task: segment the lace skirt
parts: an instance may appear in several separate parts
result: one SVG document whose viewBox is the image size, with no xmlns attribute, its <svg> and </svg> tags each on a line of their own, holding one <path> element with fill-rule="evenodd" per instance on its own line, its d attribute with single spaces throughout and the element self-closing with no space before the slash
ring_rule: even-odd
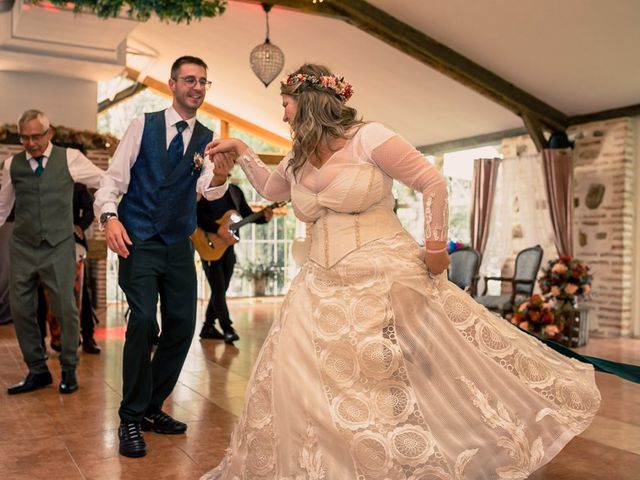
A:
<svg viewBox="0 0 640 480">
<path fill-rule="evenodd" d="M 328 270 L 309 260 L 294 281 L 260 353 L 245 396 L 245 405 L 222 463 L 202 479 L 337 480 L 439 480 L 524 479 L 555 456 L 570 439 L 587 428 L 601 403 L 592 367 L 561 355 L 488 311 L 446 279 L 446 274 L 433 279 L 428 277 L 419 246 L 406 233 L 368 243 Z"/>
</svg>

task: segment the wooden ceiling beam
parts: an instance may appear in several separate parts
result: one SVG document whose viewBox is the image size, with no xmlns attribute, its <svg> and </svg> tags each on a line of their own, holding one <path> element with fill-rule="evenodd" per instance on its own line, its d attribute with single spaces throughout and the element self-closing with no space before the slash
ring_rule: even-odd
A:
<svg viewBox="0 0 640 480">
<path fill-rule="evenodd" d="M 97 109 L 98 113 L 100 113 L 108 109 L 113 107 L 123 101 L 146 89 L 147 86 L 136 82 L 128 87 L 125 88 L 114 95 L 113 99 L 107 99 L 102 101 L 98 103 Z"/>
<path fill-rule="evenodd" d="M 435 155 L 485 146 L 492 145 L 499 145 L 503 139 L 524 135 L 528 133 L 526 129 L 522 128 L 512 129 L 469 137 L 455 140 L 420 146 L 416 147 L 419 151 L 425 155 Z"/>
<path fill-rule="evenodd" d="M 434 39 L 363 0 L 325 0 L 321 3 L 314 3 L 309 0 L 269 0 L 274 5 L 302 12 L 321 15 L 343 20 L 470 88 L 523 118 L 526 114 L 531 118 L 537 118 L 540 123 L 550 130 L 565 130 L 568 125 L 568 118 L 565 114 Z M 234 0 L 252 3 L 260 3 L 253 0 Z"/>
<path fill-rule="evenodd" d="M 542 152 L 543 149 L 547 147 L 547 140 L 544 135 L 543 128 L 541 124 L 536 117 L 531 115 L 526 114 L 522 116 L 528 133 L 535 145 L 538 152 Z"/>
<path fill-rule="evenodd" d="M 569 125 L 576 125 L 598 121 L 600 121 L 623 117 L 631 117 L 640 116 L 640 104 L 627 106 L 588 114 L 572 116 L 569 119 Z"/>
</svg>

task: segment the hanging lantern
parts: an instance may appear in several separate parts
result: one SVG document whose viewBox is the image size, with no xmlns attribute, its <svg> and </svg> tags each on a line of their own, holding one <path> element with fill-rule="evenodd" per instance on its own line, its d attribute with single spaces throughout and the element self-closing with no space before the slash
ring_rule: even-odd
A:
<svg viewBox="0 0 640 480">
<path fill-rule="evenodd" d="M 267 87 L 282 71 L 284 64 L 284 55 L 281 49 L 270 42 L 269 35 L 269 26 L 268 15 L 271 8 L 271 4 L 261 3 L 266 16 L 266 38 L 264 43 L 255 47 L 251 52 L 250 57 L 250 64 L 253 71 L 263 84 Z"/>
</svg>

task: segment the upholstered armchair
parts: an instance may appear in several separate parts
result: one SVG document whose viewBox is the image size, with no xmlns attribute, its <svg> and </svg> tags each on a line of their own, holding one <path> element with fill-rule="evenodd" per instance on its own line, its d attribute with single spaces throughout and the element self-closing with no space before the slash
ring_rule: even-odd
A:
<svg viewBox="0 0 640 480">
<path fill-rule="evenodd" d="M 450 281 L 473 296 L 477 295 L 477 286 L 479 278 L 479 270 L 481 262 L 481 254 L 476 250 L 470 247 L 466 247 L 453 251 L 450 256 L 450 263 L 448 271 L 448 276 Z"/>
<path fill-rule="evenodd" d="M 500 313 L 503 316 L 512 312 L 514 307 L 532 295 L 543 255 L 543 249 L 538 245 L 520 251 L 516 256 L 514 273 L 514 277 L 484 277 L 485 281 L 485 286 L 483 294 L 476 300 L 490 310 Z M 511 283 L 511 293 L 500 295 L 487 295 L 488 281 L 494 281 L 507 282 Z"/>
</svg>

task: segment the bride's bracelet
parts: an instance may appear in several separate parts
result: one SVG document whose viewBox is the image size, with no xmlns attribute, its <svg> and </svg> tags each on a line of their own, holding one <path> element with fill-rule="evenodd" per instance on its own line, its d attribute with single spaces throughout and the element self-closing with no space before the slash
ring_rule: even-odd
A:
<svg viewBox="0 0 640 480">
<path fill-rule="evenodd" d="M 444 248 L 438 249 L 432 249 L 426 248 L 426 252 L 429 253 L 440 253 L 446 251 L 448 247 L 446 246 L 442 247 Z"/>
</svg>

